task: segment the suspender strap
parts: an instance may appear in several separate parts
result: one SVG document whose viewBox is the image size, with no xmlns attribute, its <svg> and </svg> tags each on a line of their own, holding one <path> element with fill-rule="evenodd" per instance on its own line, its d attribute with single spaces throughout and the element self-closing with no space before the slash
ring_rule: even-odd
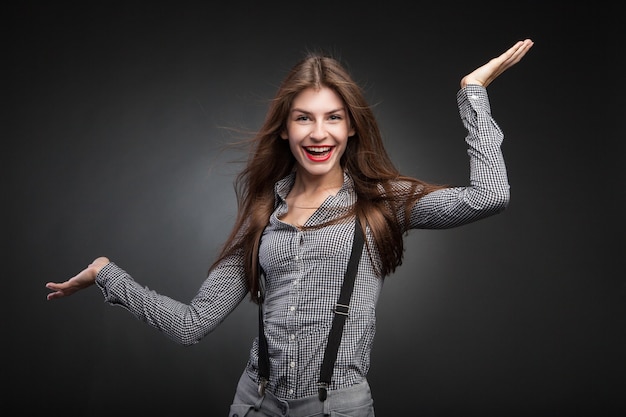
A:
<svg viewBox="0 0 626 417">
<path fill-rule="evenodd" d="M 269 356 L 267 340 L 264 330 L 263 319 L 263 310 L 262 306 L 264 301 L 264 291 L 265 281 L 264 272 L 259 265 L 259 277 L 260 283 L 258 307 L 259 311 L 258 317 L 259 337 L 259 343 L 258 341 L 259 351 L 258 365 L 259 373 L 259 386 L 258 391 L 260 396 L 264 396 L 265 388 L 269 380 L 270 371 L 269 362 Z"/>
<path fill-rule="evenodd" d="M 351 255 L 344 278 L 343 284 L 339 298 L 335 307 L 333 321 L 328 340 L 320 372 L 319 386 L 318 393 L 320 401 L 325 401 L 327 397 L 327 390 L 330 384 L 334 366 L 336 360 L 346 318 L 348 317 L 349 311 L 350 300 L 354 285 L 357 270 L 364 242 L 363 234 L 357 217 L 355 224 L 355 231 L 353 245 Z"/>
</svg>

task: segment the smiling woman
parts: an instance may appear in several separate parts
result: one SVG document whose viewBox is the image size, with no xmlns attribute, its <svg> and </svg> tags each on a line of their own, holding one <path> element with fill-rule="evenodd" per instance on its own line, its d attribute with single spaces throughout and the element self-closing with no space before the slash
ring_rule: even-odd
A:
<svg viewBox="0 0 626 417">
<path fill-rule="evenodd" d="M 288 209 L 281 219 L 301 228 L 313 212 L 330 196 L 334 196 L 343 184 L 343 169 L 341 161 L 349 139 L 355 133 L 346 111 L 342 98 L 330 88 L 306 88 L 294 98 L 285 129 L 281 134 L 281 138 L 289 142 L 289 147 L 296 161 L 296 174 L 293 186 L 286 198 Z"/>
<path fill-rule="evenodd" d="M 471 167 L 469 185 L 443 186 L 402 175 L 387 155 L 374 114 L 362 91 L 338 60 L 322 54 L 310 54 L 295 65 L 285 78 L 270 105 L 264 124 L 252 139 L 248 163 L 235 180 L 239 209 L 231 232 L 191 303 L 179 302 L 139 284 L 130 274 L 106 257 L 96 258 L 87 268 L 65 282 L 47 282 L 49 300 L 61 298 L 96 284 L 109 304 L 124 307 L 136 317 L 182 345 L 194 345 L 210 333 L 247 297 L 260 305 L 260 333 L 252 342 L 249 359 L 242 373 L 230 408 L 230 416 L 319 416 L 332 414 L 361 417 L 374 416 L 373 400 L 367 378 L 376 327 L 376 307 L 385 277 L 393 273 L 404 257 L 404 235 L 411 229 L 444 229 L 468 224 L 504 211 L 509 202 L 509 187 L 501 146 L 504 135 L 491 115 L 486 87 L 502 73 L 520 61 L 534 44 L 527 38 L 463 77 L 457 98 L 461 119 L 467 131 L 466 141 Z M 326 350 L 330 341 L 336 342 L 336 351 Z M 346 292 L 353 296 L 344 303 Z M 340 319 L 344 327 L 335 327 Z"/>
<path fill-rule="evenodd" d="M 305 176 L 317 183 L 342 181 L 340 161 L 345 151 L 348 139 L 355 133 L 341 97 L 330 88 L 324 87 L 318 89 L 314 88 L 308 88 L 299 93 L 293 100 L 292 109 L 287 120 L 285 131 L 280 134 L 282 138 L 289 141 L 290 149 L 298 163 L 296 168 L 299 172 L 297 186 L 301 178 Z"/>
</svg>

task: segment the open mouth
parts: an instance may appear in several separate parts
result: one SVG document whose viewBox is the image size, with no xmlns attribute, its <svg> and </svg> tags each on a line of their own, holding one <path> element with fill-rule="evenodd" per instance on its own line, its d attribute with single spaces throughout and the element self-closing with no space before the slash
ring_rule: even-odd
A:
<svg viewBox="0 0 626 417">
<path fill-rule="evenodd" d="M 307 156 L 310 160 L 317 161 L 323 161 L 327 160 L 331 156 L 334 146 L 311 146 L 302 148 L 305 150 Z"/>
</svg>

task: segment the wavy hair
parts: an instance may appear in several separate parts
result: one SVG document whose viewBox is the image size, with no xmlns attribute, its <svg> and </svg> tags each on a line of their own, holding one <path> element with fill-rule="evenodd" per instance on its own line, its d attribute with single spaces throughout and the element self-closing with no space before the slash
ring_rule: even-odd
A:
<svg viewBox="0 0 626 417">
<path fill-rule="evenodd" d="M 294 98 L 302 91 L 309 88 L 320 89 L 324 87 L 332 89 L 344 102 L 354 134 L 350 139 L 340 162 L 344 170 L 348 171 L 353 180 L 357 201 L 349 212 L 331 222 L 335 223 L 354 214 L 358 215 L 363 229 L 369 225 L 380 259 L 380 278 L 392 274 L 403 261 L 405 225 L 398 216 L 401 212 L 405 218 L 413 204 L 422 196 L 442 186 L 401 175 L 389 157 L 384 145 L 377 121 L 361 87 L 356 83 L 340 61 L 327 54 L 316 52 L 309 53 L 288 72 L 270 103 L 263 125 L 249 140 L 250 149 L 245 167 L 236 177 L 234 184 L 238 211 L 233 228 L 210 270 L 224 259 L 240 251 L 243 255 L 246 280 L 252 302 L 258 302 L 259 277 L 258 258 L 258 249 L 261 236 L 275 207 L 274 184 L 293 170 L 295 162 L 287 141 L 281 139 L 280 134 L 285 131 L 288 117 Z M 399 183 L 408 185 L 398 188 Z"/>
</svg>

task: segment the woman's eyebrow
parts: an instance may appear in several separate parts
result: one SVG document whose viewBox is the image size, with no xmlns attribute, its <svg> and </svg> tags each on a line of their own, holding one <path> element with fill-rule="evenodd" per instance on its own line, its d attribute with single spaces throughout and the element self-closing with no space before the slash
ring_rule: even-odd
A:
<svg viewBox="0 0 626 417">
<path fill-rule="evenodd" d="M 294 108 L 290 111 L 293 113 L 294 112 L 299 112 L 309 114 L 313 113 L 313 112 L 298 108 Z M 326 114 L 330 114 L 338 112 L 345 111 L 345 107 L 339 107 L 341 108 L 334 109 L 327 112 L 324 113 Z"/>
</svg>

